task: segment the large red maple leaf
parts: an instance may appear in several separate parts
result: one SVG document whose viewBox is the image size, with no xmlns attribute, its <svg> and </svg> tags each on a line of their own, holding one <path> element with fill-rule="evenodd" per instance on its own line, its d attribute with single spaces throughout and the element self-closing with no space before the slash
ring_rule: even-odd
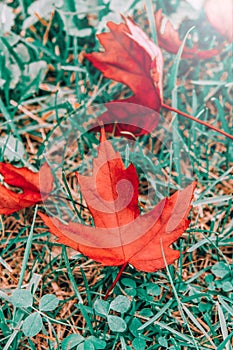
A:
<svg viewBox="0 0 233 350">
<path fill-rule="evenodd" d="M 95 226 L 86 226 L 80 223 L 70 222 L 66 225 L 56 218 L 52 218 L 42 213 L 39 214 L 52 233 L 58 237 L 58 241 L 105 265 L 114 266 L 130 264 L 139 270 L 150 272 L 165 267 L 163 252 L 168 265 L 179 257 L 179 251 L 174 250 L 169 246 L 179 238 L 189 225 L 187 218 L 190 210 L 190 205 L 195 187 L 195 182 L 183 190 L 175 192 L 170 198 L 165 198 L 151 211 L 141 216 L 138 204 L 138 177 L 133 163 L 126 169 L 119 153 L 115 151 L 105 137 L 103 130 L 98 151 L 98 156 L 93 162 L 93 172 L 92 176 L 77 175 L 82 194 L 93 217 Z"/>
<path fill-rule="evenodd" d="M 0 173 L 4 178 L 4 182 L 9 185 L 20 189 L 22 193 L 14 191 L 5 187 L 4 185 L 0 184 L 0 214 L 4 214 L 8 215 L 12 213 L 35 204 L 40 202 L 46 199 L 51 191 L 53 186 L 53 176 L 50 168 L 47 163 L 43 164 L 41 168 L 38 173 L 33 172 L 25 167 L 21 168 L 18 168 L 8 163 L 0 162 Z"/>
</svg>

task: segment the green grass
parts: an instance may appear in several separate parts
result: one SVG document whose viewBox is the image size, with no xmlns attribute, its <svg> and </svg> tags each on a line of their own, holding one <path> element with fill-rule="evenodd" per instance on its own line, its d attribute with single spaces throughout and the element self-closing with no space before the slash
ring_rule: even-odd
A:
<svg viewBox="0 0 233 350">
<path fill-rule="evenodd" d="M 150 210 L 160 199 L 194 179 L 199 180 L 190 216 L 191 224 L 185 234 L 174 244 L 174 248 L 180 250 L 181 256 L 177 262 L 155 273 L 139 272 L 129 265 L 107 301 L 102 299 L 117 275 L 119 267 L 105 267 L 56 242 L 37 215 L 37 210 L 43 210 L 43 206 L 29 208 L 8 216 L 0 216 L 1 243 L 0 276 L 0 348 L 4 350 L 37 349 L 124 349 L 128 350 L 159 349 L 205 349 L 230 350 L 233 336 L 232 310 L 233 296 L 232 245 L 233 241 L 232 208 L 233 175 L 232 142 L 223 136 L 180 116 L 175 117 L 162 109 L 162 122 L 152 134 L 132 142 L 126 139 L 112 138 L 113 145 L 120 150 L 125 163 L 133 162 L 137 169 L 140 182 L 140 204 L 143 212 Z M 62 185 L 55 194 L 69 198 L 70 205 L 64 200 L 48 202 L 48 210 L 52 213 L 56 212 L 62 217 L 75 219 L 91 225 L 92 219 L 87 211 L 74 174 L 77 170 L 86 174 L 90 173 L 91 160 L 96 153 L 99 136 L 86 133 L 82 123 L 87 107 L 115 99 L 128 92 L 124 86 L 106 79 L 88 62 L 83 59 L 83 52 L 91 52 L 100 48 L 95 36 L 97 27 L 109 12 L 109 6 L 101 1 L 92 2 L 89 8 L 83 2 L 75 13 L 75 1 L 67 1 L 65 5 L 55 11 L 51 1 L 40 1 L 40 7 L 36 9 L 38 17 L 30 15 L 31 5 L 38 6 L 36 1 L 23 0 L 19 1 L 2 1 L 8 14 L 6 28 L 0 27 L 0 131 L 0 160 L 10 161 L 17 166 L 27 166 L 34 170 L 38 169 L 43 160 L 46 149 L 58 144 L 59 137 L 71 136 L 72 151 L 67 150 L 66 158 L 49 158 L 59 170 L 63 170 Z M 165 102 L 221 128 L 228 133 L 232 133 L 232 91 L 230 66 L 232 58 L 229 44 L 225 43 L 219 55 L 206 61 L 186 60 L 164 52 L 164 94 Z M 193 25 L 202 32 L 202 43 L 219 47 L 223 40 L 214 30 L 205 32 L 200 22 L 191 19 L 182 25 L 182 39 Z M 131 12 L 142 26 L 148 21 L 152 30 L 151 37 L 156 38 L 153 20 L 150 15 L 151 1 L 131 3 Z M 165 1 L 156 1 L 156 7 L 162 6 L 165 13 L 170 14 L 179 9 L 179 2 Z M 172 119 L 173 129 L 168 131 Z M 184 164 L 179 161 L 181 154 Z M 88 107 L 87 114 L 93 111 Z M 66 20 L 67 13 L 72 14 Z"/>
</svg>

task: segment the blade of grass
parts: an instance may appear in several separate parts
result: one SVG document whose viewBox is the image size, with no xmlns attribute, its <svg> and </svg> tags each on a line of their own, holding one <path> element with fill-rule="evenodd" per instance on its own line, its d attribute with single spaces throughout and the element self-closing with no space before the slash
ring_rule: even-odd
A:
<svg viewBox="0 0 233 350">
<path fill-rule="evenodd" d="M 167 309 L 169 309 L 172 304 L 175 301 L 172 299 L 170 300 L 169 300 L 159 312 L 151 318 L 144 324 L 138 328 L 138 331 L 141 331 L 153 323 L 165 313 Z"/>
<path fill-rule="evenodd" d="M 0 298 L 5 300 L 9 302 L 11 301 L 11 298 L 4 292 L 0 290 Z"/>
<path fill-rule="evenodd" d="M 184 145 L 185 143 L 179 131 L 179 126 L 178 121 L 175 114 L 173 117 L 172 125 L 173 143 L 173 147 L 174 153 L 173 157 L 176 170 L 178 174 L 177 181 L 178 179 L 178 183 L 181 187 L 182 180 L 182 176 L 180 160 L 181 157 L 180 152 L 180 142 L 181 140 Z M 176 109 L 178 105 L 177 94 L 177 82 L 179 67 L 183 50 L 187 39 L 189 34 L 193 29 L 195 27 L 191 27 L 188 31 L 185 36 L 176 56 L 174 63 L 172 67 L 171 79 L 172 95 L 172 107 L 173 105 Z"/>
<path fill-rule="evenodd" d="M 17 136 L 19 140 L 21 140 L 20 135 L 19 137 L 18 131 L 14 123 L 14 122 L 11 117 L 7 110 L 7 109 L 4 104 L 0 96 L 0 109 L 3 115 L 3 116 L 9 125 L 15 136 Z"/>
<path fill-rule="evenodd" d="M 73 276 L 68 257 L 66 249 L 66 248 L 63 244 L 62 250 L 63 256 L 65 263 L 67 271 L 72 287 L 79 302 L 78 306 L 80 309 L 86 322 L 91 333 L 94 334 L 94 332 L 91 321 L 88 314 L 85 309 L 84 310 L 83 303 L 84 303 L 80 293 L 79 294 L 78 288 L 76 284 L 75 280 Z"/>
<path fill-rule="evenodd" d="M 11 274 L 13 272 L 12 268 L 10 266 L 1 256 L 0 258 L 0 264 L 2 264 Z"/>
<path fill-rule="evenodd" d="M 32 311 L 33 309 L 36 313 L 37 312 L 48 321 L 48 320 L 53 322 L 53 323 L 62 325 L 68 327 L 72 327 L 70 328 L 80 330 L 83 328 L 74 325 L 72 324 L 66 323 L 54 318 L 49 316 L 43 312 L 32 306 Z"/>
<path fill-rule="evenodd" d="M 25 19 L 26 17 L 26 5 L 24 1 L 25 0 L 19 0 L 20 6 L 22 10 L 22 18 Z"/>
<path fill-rule="evenodd" d="M 23 322 L 24 321 L 19 321 L 11 335 L 4 347 L 3 350 L 8 350 L 11 346 L 12 343 L 15 339 L 22 326 Z"/>
<path fill-rule="evenodd" d="M 157 322 L 155 324 L 159 326 L 160 328 L 168 330 L 171 334 L 175 334 L 176 335 L 180 338 L 189 343 L 187 345 L 192 345 L 192 338 L 190 338 L 184 334 L 177 331 L 171 327 L 162 322 L 155 321 Z"/>
<path fill-rule="evenodd" d="M 18 289 L 20 289 L 22 286 L 23 281 L 28 262 L 29 257 L 32 244 L 33 238 L 33 232 L 36 218 L 38 207 L 38 205 L 36 205 L 35 208 L 32 222 L 26 246 L 23 260 L 22 265 L 22 267 L 19 279 L 18 285 Z"/>
<path fill-rule="evenodd" d="M 228 305 L 223 299 L 220 295 L 218 295 L 218 299 L 219 301 L 228 313 L 233 317 L 233 308 L 232 308 L 229 306 Z"/>
<path fill-rule="evenodd" d="M 147 10 L 147 15 L 149 22 L 150 29 L 153 41 L 157 44 L 157 34 L 155 22 L 154 12 L 153 5 L 151 0 L 145 0 L 146 12 Z"/>
<path fill-rule="evenodd" d="M 16 53 L 14 49 L 10 44 L 5 37 L 1 36 L 0 38 L 2 42 L 6 47 L 9 52 L 13 57 L 15 60 L 15 61 L 19 67 L 20 71 L 23 71 L 24 67 L 24 64 L 22 60 L 18 54 Z"/>
<path fill-rule="evenodd" d="M 228 332 L 226 322 L 224 315 L 224 314 L 220 305 L 219 302 L 216 302 L 220 324 L 222 334 L 223 338 L 223 340 L 227 340 L 226 339 L 228 336 Z M 227 341 L 226 346 L 226 350 L 232 350 L 232 348 L 229 341 L 228 343 Z"/>
<path fill-rule="evenodd" d="M 34 295 L 37 289 L 42 278 L 42 276 L 36 273 L 33 273 L 32 278 L 30 280 L 28 288 L 31 292 L 33 296 Z"/>
<path fill-rule="evenodd" d="M 63 244 L 62 249 L 63 256 L 67 270 L 68 275 L 74 291 L 77 298 L 80 304 L 83 304 L 83 300 L 79 292 L 74 278 L 70 266 L 66 249 L 66 248 Z"/>
<path fill-rule="evenodd" d="M 218 348 L 216 346 L 209 335 L 198 321 L 193 315 L 187 307 L 183 304 L 182 306 L 184 311 L 185 311 L 187 315 L 195 326 L 202 332 L 209 341 L 215 350 L 216 349 Z"/>
<path fill-rule="evenodd" d="M 92 306 L 92 302 L 90 290 L 86 276 L 84 271 L 82 267 L 80 265 L 80 270 L 83 278 L 84 284 L 86 291 L 88 302 L 88 304 L 91 308 Z"/>
<path fill-rule="evenodd" d="M 127 350 L 127 346 L 125 340 L 123 336 L 120 336 L 121 348 L 123 350 Z"/>
<path fill-rule="evenodd" d="M 81 221 L 83 220 L 83 219 L 75 204 L 75 201 L 74 201 L 68 184 L 66 178 L 65 172 L 66 171 L 62 170 L 62 177 L 67 193 L 68 193 L 68 197 L 72 204 L 74 210 Z"/>
<path fill-rule="evenodd" d="M 226 195 L 224 196 L 218 196 L 209 198 L 205 198 L 201 200 L 196 200 L 198 201 L 193 202 L 193 206 L 203 205 L 208 204 L 217 203 L 221 203 L 225 201 L 228 201 L 232 199 L 232 195 Z"/>
<path fill-rule="evenodd" d="M 222 343 L 218 346 L 217 350 L 225 350 L 226 348 L 227 343 L 233 338 L 233 330 Z"/>
<path fill-rule="evenodd" d="M 2 332 L 2 333 L 5 337 L 9 337 L 10 329 L 7 324 L 2 308 L 1 306 L 0 308 L 0 328 Z"/>
<path fill-rule="evenodd" d="M 191 283 L 199 277 L 204 273 L 210 269 L 211 267 L 212 266 L 207 266 L 209 267 L 204 268 L 191 277 L 190 279 L 186 280 L 186 284 L 190 284 Z"/>
<path fill-rule="evenodd" d="M 187 319 L 184 313 L 181 302 L 178 295 L 169 270 L 163 248 L 162 241 L 162 239 L 160 242 L 162 254 L 164 262 L 168 276 L 175 298 L 176 299 L 178 308 L 180 312 L 182 318 L 185 324 L 186 324 L 192 339 L 193 344 L 197 350 L 199 350 L 198 344 L 197 344 L 194 336 L 190 327 Z"/>
</svg>

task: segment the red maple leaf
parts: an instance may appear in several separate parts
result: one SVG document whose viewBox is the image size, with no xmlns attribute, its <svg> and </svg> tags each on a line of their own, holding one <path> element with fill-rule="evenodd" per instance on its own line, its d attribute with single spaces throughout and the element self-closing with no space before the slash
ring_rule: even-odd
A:
<svg viewBox="0 0 233 350">
<path fill-rule="evenodd" d="M 124 17 L 125 23 L 117 24 L 109 21 L 107 25 L 111 32 L 103 33 L 96 35 L 105 50 L 104 52 L 96 52 L 84 55 L 95 67 L 101 71 L 106 78 L 112 79 L 127 85 L 132 91 L 134 95 L 123 102 L 129 102 L 139 104 L 150 108 L 159 111 L 161 106 L 162 94 L 162 81 L 163 59 L 161 51 L 157 45 L 153 43 L 145 33 L 130 19 Z"/>
<path fill-rule="evenodd" d="M 124 118 L 121 117 L 121 111 L 118 105 L 118 117 L 116 117 L 116 107 L 111 103 L 106 104 L 107 112 L 99 118 L 104 124 L 110 124 L 107 130 L 110 131 L 116 121 L 121 123 L 122 119 L 125 121 L 125 125 L 120 126 L 116 134 L 122 130 L 126 131 L 127 117 L 130 125 L 130 133 L 139 134 L 137 129 L 140 124 L 140 112 L 135 113 L 135 108 L 133 104 L 144 106 L 156 111 L 160 110 L 162 99 L 162 81 L 163 57 L 160 48 L 152 42 L 146 34 L 130 19 L 124 17 L 125 23 L 117 24 L 108 21 L 110 32 L 98 34 L 98 38 L 105 50 L 104 52 L 95 52 L 84 56 L 98 69 L 103 73 L 104 77 L 120 82 L 128 86 L 134 94 L 130 98 L 113 102 L 127 102 L 124 108 Z M 144 120 L 146 131 L 148 128 L 151 132 L 153 127 L 156 127 L 156 122 L 150 122 L 150 117 L 151 111 L 147 110 L 148 115 Z"/>
<path fill-rule="evenodd" d="M 79 223 L 71 222 L 64 224 L 58 219 L 49 217 L 42 213 L 39 214 L 52 233 L 58 237 L 58 241 L 105 265 L 114 266 L 131 264 L 139 270 L 150 272 L 155 271 L 165 266 L 163 251 L 168 265 L 179 257 L 179 252 L 170 248 L 171 244 L 180 237 L 189 225 L 187 218 L 190 210 L 190 205 L 195 187 L 195 182 L 183 190 L 175 192 L 170 198 L 165 198 L 151 211 L 141 216 L 138 204 L 138 178 L 136 170 L 132 163 L 126 169 L 119 153 L 114 151 L 110 143 L 106 140 L 104 130 L 102 132 L 97 158 L 93 160 L 93 176 L 87 176 L 77 175 L 81 191 L 94 220 L 95 227 L 83 225 Z"/>
<path fill-rule="evenodd" d="M 162 13 L 162 9 L 159 9 L 155 14 L 155 20 L 157 32 L 158 45 L 162 48 L 169 52 L 176 54 L 181 46 L 183 41 L 180 39 L 178 32 L 174 28 L 171 22 L 165 18 Z M 195 58 L 200 59 L 207 59 L 217 55 L 220 51 L 216 49 L 204 50 L 199 50 L 197 43 L 193 48 L 189 48 L 185 45 L 182 53 L 182 57 L 189 59 Z M 166 21 L 165 26 L 162 24 L 165 19 Z"/>
<path fill-rule="evenodd" d="M 12 213 L 40 202 L 46 199 L 51 191 L 53 186 L 53 176 L 50 168 L 47 163 L 43 164 L 38 174 L 30 170 L 25 167 L 19 168 L 7 163 L 1 162 L 0 165 L 0 173 L 4 178 L 4 182 L 9 185 L 20 189 L 22 193 L 12 191 L 12 190 L 5 187 L 4 185 L 0 184 L 0 214 L 4 214 L 8 215 Z"/>
</svg>

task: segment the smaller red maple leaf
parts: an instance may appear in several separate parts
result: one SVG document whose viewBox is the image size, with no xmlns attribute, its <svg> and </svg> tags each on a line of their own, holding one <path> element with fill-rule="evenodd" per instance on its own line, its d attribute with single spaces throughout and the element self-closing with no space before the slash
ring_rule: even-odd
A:
<svg viewBox="0 0 233 350">
<path fill-rule="evenodd" d="M 169 52 L 176 54 L 181 46 L 183 41 L 180 38 L 178 32 L 174 28 L 172 24 L 163 14 L 160 8 L 155 14 L 155 20 L 157 32 L 158 45 L 162 48 Z M 193 59 L 191 58 L 203 59 L 207 59 L 217 55 L 220 51 L 216 49 L 204 50 L 199 50 L 197 43 L 194 47 L 190 48 L 184 46 L 182 54 L 182 58 Z M 161 23 L 166 19 L 165 26 Z"/>
<path fill-rule="evenodd" d="M 53 185 L 53 176 L 50 168 L 47 163 L 43 164 L 41 168 L 38 173 L 33 172 L 25 167 L 21 168 L 18 168 L 8 163 L 0 162 L 0 173 L 4 178 L 4 182 L 9 185 L 21 189 L 22 193 L 18 193 L 5 187 L 4 185 L 0 184 L 0 214 L 4 214 L 8 215 L 15 212 L 40 202 L 46 199 L 50 193 L 52 189 Z"/>
</svg>

